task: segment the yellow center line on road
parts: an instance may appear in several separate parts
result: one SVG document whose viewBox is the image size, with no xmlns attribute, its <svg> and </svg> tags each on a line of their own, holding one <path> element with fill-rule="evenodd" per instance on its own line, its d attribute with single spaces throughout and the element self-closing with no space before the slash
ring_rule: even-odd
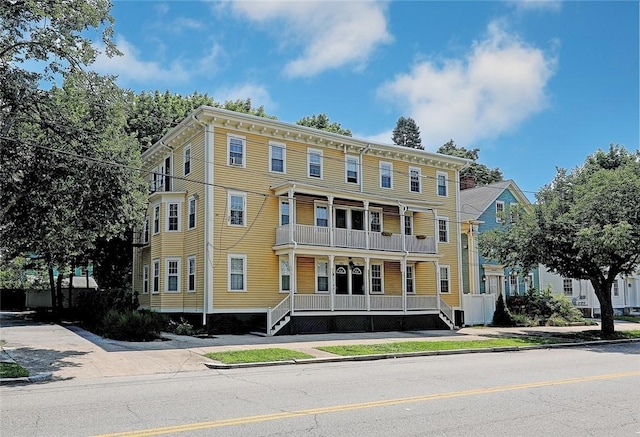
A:
<svg viewBox="0 0 640 437">
<path fill-rule="evenodd" d="M 594 381 L 640 376 L 640 371 L 625 372 L 557 380 L 545 381 L 478 389 L 394 399 L 332 406 L 287 412 L 242 417 L 206 422 L 200 422 L 188 424 L 140 430 L 98 435 L 93 437 L 144 437 L 222 427 L 308 416 L 322 414 L 343 412 L 361 409 L 374 408 L 435 400 L 495 393 L 542 387 L 563 385 Z"/>
</svg>

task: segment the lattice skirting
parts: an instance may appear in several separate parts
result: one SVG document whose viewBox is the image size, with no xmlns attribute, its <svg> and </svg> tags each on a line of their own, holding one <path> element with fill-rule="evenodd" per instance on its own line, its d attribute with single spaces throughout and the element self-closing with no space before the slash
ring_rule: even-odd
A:
<svg viewBox="0 0 640 437">
<path fill-rule="evenodd" d="M 449 329 L 437 315 L 403 316 L 343 316 L 312 316 L 308 317 L 294 316 L 288 326 L 289 330 L 283 330 L 278 334 L 304 334 L 338 332 L 373 332 L 419 330 L 432 329 Z"/>
</svg>

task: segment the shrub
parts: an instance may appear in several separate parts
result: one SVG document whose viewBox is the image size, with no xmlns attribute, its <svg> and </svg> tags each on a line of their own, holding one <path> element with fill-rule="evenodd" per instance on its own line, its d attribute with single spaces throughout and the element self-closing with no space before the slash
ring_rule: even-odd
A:
<svg viewBox="0 0 640 437">
<path fill-rule="evenodd" d="M 193 325 L 183 318 L 180 318 L 180 323 L 173 322 L 171 326 L 176 335 L 185 335 L 190 336 L 195 334 L 196 332 L 194 329 Z"/>
<path fill-rule="evenodd" d="M 505 305 L 504 300 L 502 294 L 500 294 L 497 301 L 496 305 L 496 309 L 494 313 L 493 318 L 492 325 L 497 326 L 514 326 L 515 323 L 511 314 L 509 310 Z"/>
<path fill-rule="evenodd" d="M 100 330 L 103 336 L 116 340 L 133 341 L 150 341 L 159 338 L 161 331 L 166 327 L 166 317 L 157 313 L 132 310 L 121 311 L 117 310 L 111 310 L 107 312 L 102 321 Z"/>
<path fill-rule="evenodd" d="M 559 326 L 565 326 L 572 322 L 582 321 L 582 314 L 569 300 L 566 296 L 559 294 L 553 294 L 551 288 L 549 287 L 541 292 L 534 288 L 528 290 L 526 294 L 521 296 L 512 296 L 507 299 L 507 307 L 517 319 L 519 323 L 526 321 L 525 326 L 542 326 L 546 325 Z"/>
<path fill-rule="evenodd" d="M 114 310 L 121 312 L 132 311 L 137 309 L 139 305 L 137 294 L 130 289 L 113 289 L 109 290 L 85 291 L 78 291 L 76 297 L 74 298 L 77 316 L 86 328 L 91 329 L 99 328 L 100 325 L 109 311 Z"/>
</svg>

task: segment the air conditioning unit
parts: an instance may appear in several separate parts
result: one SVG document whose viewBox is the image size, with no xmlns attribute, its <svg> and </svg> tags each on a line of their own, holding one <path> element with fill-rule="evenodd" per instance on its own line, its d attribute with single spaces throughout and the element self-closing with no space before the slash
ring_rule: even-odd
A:
<svg viewBox="0 0 640 437">
<path fill-rule="evenodd" d="M 230 157 L 230 165 L 242 166 L 243 165 L 243 161 L 242 157 L 241 157 L 233 156 L 235 157 Z"/>
</svg>

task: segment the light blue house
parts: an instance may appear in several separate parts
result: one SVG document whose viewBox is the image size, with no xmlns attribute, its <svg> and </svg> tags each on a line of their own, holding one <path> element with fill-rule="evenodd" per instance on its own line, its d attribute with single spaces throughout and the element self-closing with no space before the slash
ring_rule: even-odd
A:
<svg viewBox="0 0 640 437">
<path fill-rule="evenodd" d="M 463 279 L 463 292 L 467 294 L 501 294 L 505 297 L 512 295 L 522 295 L 531 287 L 539 288 L 539 270 L 535 269 L 529 272 L 522 272 L 506 268 L 495 260 L 484 258 L 478 249 L 477 242 L 478 235 L 495 228 L 507 226 L 518 220 L 518 211 L 531 204 L 513 180 L 507 180 L 480 187 L 467 189 L 460 191 L 462 231 L 461 241 L 462 249 Z"/>
</svg>

